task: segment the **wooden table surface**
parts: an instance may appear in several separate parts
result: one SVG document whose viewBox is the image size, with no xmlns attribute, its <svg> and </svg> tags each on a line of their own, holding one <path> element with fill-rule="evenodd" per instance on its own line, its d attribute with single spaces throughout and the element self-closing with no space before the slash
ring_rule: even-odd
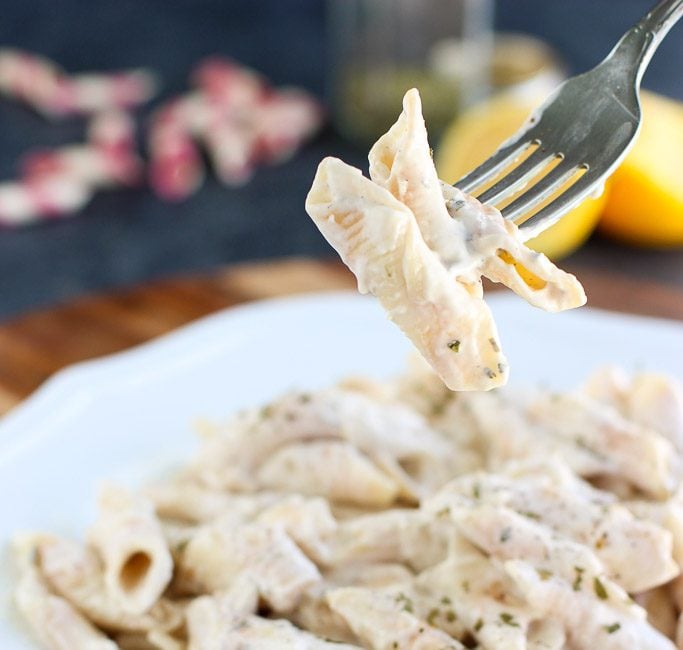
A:
<svg viewBox="0 0 683 650">
<path fill-rule="evenodd" d="M 211 312 L 246 301 L 303 292 L 354 288 L 355 282 L 349 271 L 339 263 L 300 259 L 289 259 L 269 262 L 244 264 L 219 270 L 210 274 L 176 278 L 103 295 L 88 297 L 53 309 L 28 314 L 0 326 L 0 413 L 5 412 L 30 393 L 55 371 L 72 363 L 122 350 L 160 335 Z M 647 282 L 638 282 L 615 275 L 598 274 L 577 268 L 567 268 L 578 276 L 585 286 L 590 305 L 614 310 L 683 320 L 683 290 Z"/>
</svg>

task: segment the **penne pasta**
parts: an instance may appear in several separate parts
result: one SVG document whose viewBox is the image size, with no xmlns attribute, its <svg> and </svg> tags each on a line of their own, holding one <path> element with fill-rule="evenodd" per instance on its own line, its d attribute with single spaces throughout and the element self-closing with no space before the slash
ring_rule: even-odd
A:
<svg viewBox="0 0 683 650">
<path fill-rule="evenodd" d="M 673 650 L 681 640 L 683 517 L 679 468 L 683 458 L 670 435 L 633 418 L 612 385 L 560 394 L 545 391 L 447 392 L 421 361 L 401 377 L 373 383 L 371 390 L 359 379 L 316 391 L 288 393 L 262 408 L 246 411 L 224 425 L 214 425 L 187 467 L 134 493 L 109 486 L 102 491 L 97 519 L 84 544 L 46 533 L 30 533 L 17 539 L 19 578 L 15 601 L 37 640 L 48 650 L 327 650 L 362 648 L 369 650 L 595 650 Z M 633 385 L 626 375 L 614 386 Z M 670 393 L 658 383 L 657 395 Z"/>
<path fill-rule="evenodd" d="M 107 485 L 101 492 L 99 500 L 99 517 L 89 532 L 89 540 L 104 562 L 104 584 L 111 597 L 124 610 L 133 614 L 140 614 L 149 611 L 171 581 L 173 562 L 159 522 L 154 513 L 152 504 L 142 497 L 136 497 L 121 489 Z"/>
<path fill-rule="evenodd" d="M 457 189 L 440 182 L 432 160 L 418 92 L 414 88 L 406 93 L 398 120 L 369 151 L 370 179 L 338 159 L 326 158 L 320 164 L 306 201 L 306 211 L 327 240 L 357 277 L 359 292 L 375 295 L 389 315 L 451 390 L 487 390 L 507 383 L 508 368 L 493 318 L 483 299 L 481 276 L 506 285 L 533 305 L 552 312 L 582 306 L 587 298 L 577 278 L 558 269 L 549 259 L 525 246 L 516 225 L 504 219 L 497 209 L 482 204 Z"/>
</svg>

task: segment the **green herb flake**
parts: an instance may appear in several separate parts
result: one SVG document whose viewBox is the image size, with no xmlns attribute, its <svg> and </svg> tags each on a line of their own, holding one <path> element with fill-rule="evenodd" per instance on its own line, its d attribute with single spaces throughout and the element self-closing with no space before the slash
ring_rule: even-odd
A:
<svg viewBox="0 0 683 650">
<path fill-rule="evenodd" d="M 503 543 L 507 542 L 511 537 L 512 536 L 512 532 L 510 527 L 506 527 L 501 530 L 500 537 L 500 542 Z"/>
<path fill-rule="evenodd" d="M 483 626 L 483 621 L 480 617 L 476 622 L 473 628 L 475 632 L 479 632 Z"/>
<path fill-rule="evenodd" d="M 599 599 L 605 600 L 609 599 L 608 598 L 608 594 L 604 586 L 598 577 L 595 577 L 593 582 L 594 590 Z"/>
<path fill-rule="evenodd" d="M 550 579 L 553 575 L 553 573 L 547 569 L 537 568 L 537 573 L 539 577 L 542 581 L 546 581 Z"/>
<path fill-rule="evenodd" d="M 457 617 L 456 613 L 452 610 L 448 610 L 446 613 L 446 618 L 447 622 L 452 623 L 457 619 Z"/>
<path fill-rule="evenodd" d="M 499 352 L 500 350 L 499 346 L 495 339 L 493 338 L 488 338 L 489 342 L 494 352 Z"/>
<path fill-rule="evenodd" d="M 572 586 L 574 591 L 580 591 L 583 578 L 584 568 L 575 566 L 574 568 L 575 572 L 575 578 Z"/>
<path fill-rule="evenodd" d="M 520 514 L 530 519 L 537 521 L 539 521 L 541 518 L 539 514 L 532 511 L 528 511 L 524 510 L 526 511 L 519 511 L 519 515 Z"/>
<path fill-rule="evenodd" d="M 481 489 L 479 484 L 475 483 L 473 486 L 472 491 L 472 497 L 475 499 L 479 499 L 481 496 Z"/>
<path fill-rule="evenodd" d="M 590 447 L 583 437 L 577 436 L 574 440 L 575 444 L 581 449 L 597 459 L 603 460 L 607 457 L 603 454 Z"/>
<path fill-rule="evenodd" d="M 426 619 L 427 623 L 431 626 L 434 626 L 437 618 L 438 618 L 440 614 L 440 610 L 437 608 L 432 608 L 429 613 Z"/>
<path fill-rule="evenodd" d="M 440 601 L 442 605 L 448 605 L 452 603 L 451 599 L 447 596 L 443 596 Z"/>
<path fill-rule="evenodd" d="M 402 592 L 397 595 L 395 599 L 396 603 L 402 603 L 402 610 L 409 613 L 413 613 L 414 610 L 412 600 L 405 595 Z"/>
<path fill-rule="evenodd" d="M 438 518 L 442 518 L 447 517 L 450 513 L 450 507 L 445 507 L 436 512 L 436 517 Z"/>
<path fill-rule="evenodd" d="M 609 634 L 612 634 L 616 632 L 621 628 L 620 623 L 616 622 L 612 624 L 604 626 L 605 631 Z"/>
<path fill-rule="evenodd" d="M 431 409 L 431 417 L 437 417 L 442 415 L 445 410 L 447 405 L 447 401 L 442 401 L 437 403 L 432 404 Z"/>
<path fill-rule="evenodd" d="M 447 345 L 449 349 L 457 353 L 459 352 L 460 347 L 461 343 L 460 340 L 455 339 L 451 341 L 447 344 Z"/>
<path fill-rule="evenodd" d="M 595 544 L 595 548 L 597 549 L 601 549 L 605 547 L 607 543 L 608 538 L 608 534 L 605 530 L 596 541 Z"/>
<path fill-rule="evenodd" d="M 499 617 L 502 622 L 507 625 L 514 627 L 519 627 L 519 625 L 514 618 L 514 616 L 507 612 L 501 612 Z"/>
<path fill-rule="evenodd" d="M 470 584 L 468 580 L 463 580 L 461 584 L 462 589 L 467 593 L 469 592 L 470 588 Z"/>
<path fill-rule="evenodd" d="M 490 368 L 485 366 L 484 370 L 484 374 L 490 379 L 496 378 L 497 374 Z"/>
</svg>

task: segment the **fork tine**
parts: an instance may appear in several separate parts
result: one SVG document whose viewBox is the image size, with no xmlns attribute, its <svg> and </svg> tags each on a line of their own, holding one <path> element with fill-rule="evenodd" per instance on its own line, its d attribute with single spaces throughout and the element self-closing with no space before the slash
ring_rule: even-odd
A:
<svg viewBox="0 0 683 650">
<path fill-rule="evenodd" d="M 488 180 L 496 175 L 500 170 L 520 157 L 533 142 L 524 132 L 514 141 L 499 148 L 496 152 L 480 165 L 459 180 L 454 184 L 458 189 L 471 194 L 479 187 Z"/>
<path fill-rule="evenodd" d="M 520 230 L 525 241 L 532 238 L 555 223 L 568 211 L 590 195 L 595 192 L 595 184 L 605 176 L 600 171 L 591 169 L 584 174 L 579 180 L 546 206 L 520 225 Z"/>
<path fill-rule="evenodd" d="M 545 200 L 575 175 L 580 167 L 575 165 L 569 167 L 565 162 L 561 163 L 528 190 L 503 209 L 501 212 L 506 219 L 515 220 L 526 212 L 530 211 Z"/>
<path fill-rule="evenodd" d="M 555 153 L 549 153 L 542 145 L 536 150 L 529 157 L 503 177 L 497 181 L 494 185 L 477 197 L 480 202 L 493 205 L 503 200 L 522 187 L 551 163 L 557 157 Z"/>
</svg>

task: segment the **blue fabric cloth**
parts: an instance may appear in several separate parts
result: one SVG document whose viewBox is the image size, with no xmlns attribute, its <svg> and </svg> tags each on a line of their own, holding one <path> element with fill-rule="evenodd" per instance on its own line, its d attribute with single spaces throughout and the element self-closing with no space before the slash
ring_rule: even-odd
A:
<svg viewBox="0 0 683 650">
<path fill-rule="evenodd" d="M 330 249 L 305 215 L 302 205 L 317 163 L 323 155 L 340 155 L 353 164 L 364 165 L 364 155 L 328 130 L 294 159 L 279 167 L 261 169 L 251 183 L 240 189 L 222 188 L 210 175 L 202 191 L 181 204 L 162 203 L 146 189 L 103 192 L 76 217 L 16 230 L 0 230 L 0 318 L 93 291 L 247 259 L 296 254 L 331 255 Z M 276 84 L 298 84 L 320 94 L 324 92 L 325 58 L 324 2 L 318 0 L 24 0 L 5 4 L 0 25 L 0 46 L 15 46 L 49 56 L 71 71 L 148 66 L 161 74 L 164 91 L 152 106 L 187 87 L 187 73 L 200 58 L 213 53 L 229 55 L 264 72 Z M 554 44 L 576 72 L 597 63 L 620 34 L 649 7 L 648 0 L 498 0 L 497 28 L 535 33 Z M 51 124 L 11 101 L 0 100 L 0 175 L 13 179 L 19 154 L 30 149 L 76 141 L 83 136 L 84 123 L 74 119 Z M 597 241 L 578 254 L 588 265 L 615 264 L 648 276 L 683 282 L 683 259 L 680 253 L 640 253 Z M 646 86 L 683 99 L 683 28 L 679 26 L 659 51 L 646 78 Z M 150 110 L 140 110 L 141 125 Z"/>
</svg>

